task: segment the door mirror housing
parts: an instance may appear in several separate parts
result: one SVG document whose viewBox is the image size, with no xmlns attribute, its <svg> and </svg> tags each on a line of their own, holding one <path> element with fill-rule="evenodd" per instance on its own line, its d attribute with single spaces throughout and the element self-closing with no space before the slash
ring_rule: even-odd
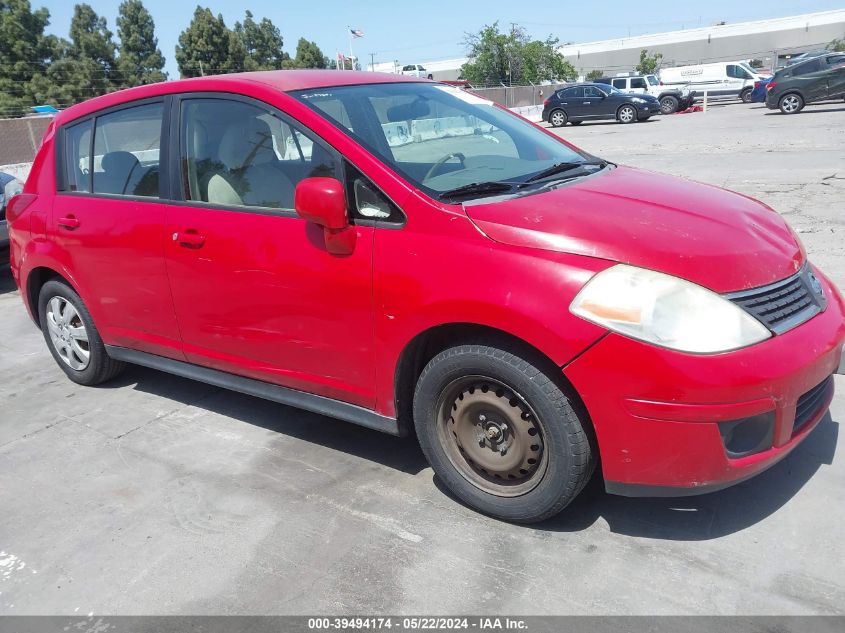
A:
<svg viewBox="0 0 845 633">
<path fill-rule="evenodd" d="M 295 189 L 294 205 L 297 213 L 304 220 L 318 225 L 323 228 L 326 249 L 331 253 L 337 255 L 350 255 L 354 249 L 357 234 L 354 227 L 349 224 L 345 187 L 338 179 L 326 177 L 308 177 L 299 182 Z"/>
</svg>

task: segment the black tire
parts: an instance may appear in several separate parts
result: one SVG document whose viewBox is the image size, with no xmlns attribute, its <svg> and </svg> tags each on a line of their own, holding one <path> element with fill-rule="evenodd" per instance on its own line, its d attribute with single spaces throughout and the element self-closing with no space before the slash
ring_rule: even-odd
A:
<svg viewBox="0 0 845 633">
<path fill-rule="evenodd" d="M 115 377 L 125 368 L 125 364 L 109 357 L 91 316 L 87 308 L 77 293 L 63 281 L 51 280 L 44 284 L 40 291 L 38 300 L 39 320 L 46 343 L 57 364 L 73 382 L 88 386 L 98 385 Z M 67 302 L 74 308 L 87 334 L 88 360 L 87 365 L 81 369 L 73 369 L 60 353 L 53 341 L 48 323 L 48 308 L 54 298 Z"/>
<path fill-rule="evenodd" d="M 740 100 L 744 103 L 751 103 L 751 97 L 753 89 L 751 88 L 746 88 L 741 91 L 739 96 Z"/>
<path fill-rule="evenodd" d="M 433 80 L 433 76 L 432 74 L 428 74 L 426 79 Z"/>
<path fill-rule="evenodd" d="M 544 372 L 545 361 L 528 353 L 508 351 L 506 345 L 467 344 L 448 348 L 437 355 L 426 365 L 417 382 L 413 404 L 416 433 L 422 449 L 434 471 L 451 492 L 469 506 L 489 516 L 516 523 L 533 523 L 556 515 L 573 500 L 588 482 L 596 466 L 589 426 L 578 417 L 564 392 L 554 378 L 551 364 Z M 510 487 L 511 482 L 501 478 L 494 480 L 487 472 L 473 476 L 474 466 L 461 447 L 455 430 L 457 405 L 474 397 L 493 398 L 497 395 L 512 406 L 518 398 L 520 415 L 514 420 L 538 427 L 532 437 L 541 439 L 541 453 L 532 453 L 540 463 L 524 482 L 512 482 L 526 491 Z M 462 381 L 478 381 L 479 385 L 494 384 L 488 389 L 462 391 L 458 399 L 451 400 L 451 388 Z M 478 422 L 481 445 L 468 450 L 486 453 L 483 422 Z M 486 475 L 488 480 L 476 483 L 471 478 Z M 498 459 L 499 448 L 492 448 L 493 459 Z M 520 452 L 518 444 L 513 443 L 513 453 Z M 511 432 L 511 437 L 516 438 L 518 430 Z"/>
<path fill-rule="evenodd" d="M 617 112 L 616 118 L 619 122 L 623 124 L 628 124 L 636 122 L 638 118 L 637 112 L 635 107 L 629 104 L 621 105 Z M 627 110 L 633 114 L 630 118 L 622 113 Z"/>
<path fill-rule="evenodd" d="M 565 126 L 568 120 L 568 115 L 564 110 L 560 109 L 555 109 L 549 113 L 549 123 L 554 127 L 561 127 Z"/>
<path fill-rule="evenodd" d="M 804 108 L 805 104 L 803 97 L 798 93 L 788 93 L 781 96 L 778 101 L 778 107 L 783 114 L 797 114 Z"/>
<path fill-rule="evenodd" d="M 675 112 L 679 109 L 679 101 L 676 96 L 670 95 L 665 95 L 660 98 L 660 106 L 662 114 L 671 114 Z"/>
<path fill-rule="evenodd" d="M 580 125 L 584 122 L 580 120 L 576 121 L 570 121 L 570 124 L 574 126 Z"/>
</svg>

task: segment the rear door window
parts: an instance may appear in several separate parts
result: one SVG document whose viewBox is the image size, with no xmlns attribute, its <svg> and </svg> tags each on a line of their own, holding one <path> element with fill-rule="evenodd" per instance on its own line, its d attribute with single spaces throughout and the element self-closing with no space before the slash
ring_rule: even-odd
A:
<svg viewBox="0 0 845 633">
<path fill-rule="evenodd" d="M 163 112 L 162 102 L 131 107 L 97 117 L 95 127 L 93 166 L 93 193 L 159 198 L 160 141 Z"/>
<path fill-rule="evenodd" d="M 613 79 L 612 82 L 613 87 L 614 87 L 621 90 L 625 90 L 626 88 L 626 79 Z"/>
<path fill-rule="evenodd" d="M 64 134 L 64 162 L 65 190 L 73 192 L 90 192 L 91 152 L 91 133 L 94 121 L 89 120 L 66 128 Z"/>
<path fill-rule="evenodd" d="M 817 58 L 802 64 L 796 65 L 792 70 L 792 76 L 798 76 L 818 72 L 821 68 L 821 60 Z"/>
<path fill-rule="evenodd" d="M 647 84 L 644 78 L 632 78 L 631 81 L 631 89 L 647 89 Z"/>
</svg>

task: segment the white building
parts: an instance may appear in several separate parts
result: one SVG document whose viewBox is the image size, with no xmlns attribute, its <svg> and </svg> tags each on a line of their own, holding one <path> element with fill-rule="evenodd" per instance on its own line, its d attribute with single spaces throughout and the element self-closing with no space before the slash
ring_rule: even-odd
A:
<svg viewBox="0 0 845 633">
<path fill-rule="evenodd" d="M 833 39 L 845 37 L 845 9 L 732 24 L 726 24 L 562 46 L 559 51 L 583 76 L 592 70 L 613 73 L 633 70 L 638 63 L 641 49 L 663 54 L 663 66 L 694 64 L 718 61 L 759 59 L 766 67 L 795 53 L 824 47 Z M 426 67 L 436 80 L 454 80 L 460 78 L 460 69 L 467 58 L 429 61 L 411 59 L 376 64 L 371 70 L 382 72 L 399 72 L 404 64 L 419 63 Z"/>
</svg>

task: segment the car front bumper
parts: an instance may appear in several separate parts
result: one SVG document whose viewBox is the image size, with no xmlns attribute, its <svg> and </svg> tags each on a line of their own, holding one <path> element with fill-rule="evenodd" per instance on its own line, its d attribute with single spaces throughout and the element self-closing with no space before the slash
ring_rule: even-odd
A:
<svg viewBox="0 0 845 633">
<path fill-rule="evenodd" d="M 845 303 L 835 287 L 816 270 L 830 300 L 826 310 L 794 329 L 747 348 L 715 355 L 692 355 L 653 346 L 611 332 L 564 368 L 564 373 L 582 399 L 595 427 L 607 492 L 629 496 L 680 496 L 715 491 L 754 476 L 783 458 L 808 435 L 826 414 L 833 396 L 833 372 L 845 370 L 843 355 Z M 750 451 L 737 451 L 732 429 L 763 429 Z"/>
<path fill-rule="evenodd" d="M 656 115 L 662 114 L 659 102 L 654 103 L 636 104 L 637 109 L 639 117 L 640 118 L 648 117 Z"/>
<path fill-rule="evenodd" d="M 7 221 L 5 220 L 0 220 L 0 250 L 3 250 L 9 247 L 9 237 Z"/>
</svg>

